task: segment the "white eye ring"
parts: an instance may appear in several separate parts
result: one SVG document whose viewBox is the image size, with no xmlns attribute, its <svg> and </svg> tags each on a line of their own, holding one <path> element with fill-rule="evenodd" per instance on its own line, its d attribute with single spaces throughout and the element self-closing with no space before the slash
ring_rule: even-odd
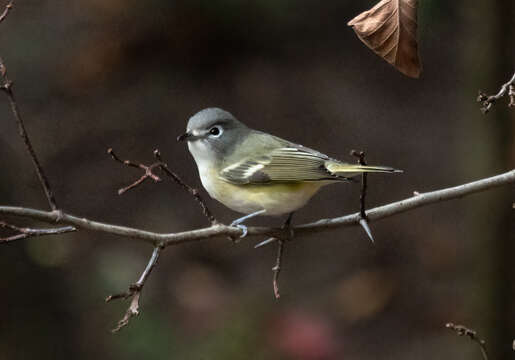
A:
<svg viewBox="0 0 515 360">
<path fill-rule="evenodd" d="M 215 138 L 216 138 L 220 137 L 223 133 L 223 129 L 221 126 L 217 125 L 216 125 L 211 128 L 210 128 L 209 132 L 209 136 Z"/>
</svg>

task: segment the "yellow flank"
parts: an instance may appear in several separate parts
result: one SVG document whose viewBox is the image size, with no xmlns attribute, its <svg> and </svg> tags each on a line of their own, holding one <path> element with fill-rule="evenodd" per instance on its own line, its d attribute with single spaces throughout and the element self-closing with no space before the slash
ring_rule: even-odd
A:
<svg viewBox="0 0 515 360">
<path fill-rule="evenodd" d="M 305 205 L 310 198 L 323 186 L 328 183 L 322 181 L 312 182 L 303 182 L 281 183 L 258 185 L 254 184 L 238 185 L 232 184 L 223 180 L 210 170 L 208 176 L 201 176 L 203 185 L 212 197 L 233 210 L 241 213 L 248 214 L 261 210 L 266 210 L 265 215 L 280 215 L 289 213 L 298 209 Z"/>
</svg>

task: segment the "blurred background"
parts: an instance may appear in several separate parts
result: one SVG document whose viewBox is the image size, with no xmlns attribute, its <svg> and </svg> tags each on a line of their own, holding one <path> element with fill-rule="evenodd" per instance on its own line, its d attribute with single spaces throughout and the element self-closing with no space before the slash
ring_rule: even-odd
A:
<svg viewBox="0 0 515 360">
<path fill-rule="evenodd" d="M 290 139 L 349 162 L 351 149 L 366 150 L 369 163 L 394 166 L 405 171 L 401 176 L 370 176 L 368 206 L 376 206 L 428 191 L 491 176 L 515 167 L 514 127 L 515 111 L 508 111 L 506 98 L 483 117 L 475 100 L 479 88 L 493 94 L 513 74 L 515 62 L 515 5 L 513 1 L 444 0 L 420 1 L 419 34 L 424 71 L 419 81 L 406 78 L 365 47 L 345 23 L 377 2 L 332 0 L 209 0 L 172 1 L 100 0 L 50 1 L 17 1 L 14 10 L 0 26 L 0 53 L 6 64 L 27 127 L 62 210 L 92 219 L 162 232 L 179 232 L 207 225 L 198 205 L 174 183 L 146 184 L 120 197 L 116 191 L 142 174 L 112 161 L 105 151 L 112 146 L 121 158 L 152 163 L 152 149 L 159 148 L 169 165 L 194 187 L 201 187 L 196 168 L 184 144 L 175 142 L 191 115 L 208 106 L 222 107 L 250 126 Z M 515 249 L 514 187 L 506 187 L 415 210 L 370 224 L 377 242 L 372 245 L 361 228 L 348 228 L 300 238 L 287 244 L 280 281 L 282 297 L 278 302 L 273 298 L 271 269 L 275 260 L 275 246 L 254 250 L 254 239 L 234 245 L 227 240 L 197 242 L 165 250 L 140 299 L 142 313 L 117 335 L 109 333 L 126 311 L 128 302 L 103 303 L 107 295 L 120 292 L 139 277 L 152 251 L 148 244 L 89 231 L 17 242 L 0 247 L 0 359 L 9 359 L 391 359 L 480 359 L 478 346 L 444 328 L 446 322 L 464 323 L 485 337 L 492 359 L 512 359 L 511 343 L 515 337 L 515 294 L 513 256 Z M 4 95 L 0 97 L 0 203 L 47 209 L 46 201 L 21 141 Z M 294 217 L 294 224 L 352 213 L 359 209 L 359 184 L 327 187 Z M 209 199 L 207 203 L 220 221 L 229 222 L 239 215 Z M 261 218 L 250 223 L 279 226 L 282 218 Z M 31 225 L 23 219 L 9 219 L 14 225 Z"/>
</svg>

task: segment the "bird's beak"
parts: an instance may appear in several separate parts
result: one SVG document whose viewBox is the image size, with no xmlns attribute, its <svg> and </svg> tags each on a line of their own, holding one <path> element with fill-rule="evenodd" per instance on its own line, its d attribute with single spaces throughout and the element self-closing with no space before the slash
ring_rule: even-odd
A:
<svg viewBox="0 0 515 360">
<path fill-rule="evenodd" d="M 192 137 L 192 134 L 188 132 L 185 133 L 177 137 L 177 140 L 178 142 L 187 140 Z"/>
</svg>

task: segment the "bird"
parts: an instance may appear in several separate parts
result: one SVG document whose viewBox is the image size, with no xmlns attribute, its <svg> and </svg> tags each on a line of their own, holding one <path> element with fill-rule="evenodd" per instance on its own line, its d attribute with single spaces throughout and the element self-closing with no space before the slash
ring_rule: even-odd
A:
<svg viewBox="0 0 515 360">
<path fill-rule="evenodd" d="M 288 214 L 288 225 L 293 213 L 302 207 L 324 186 L 348 181 L 354 176 L 364 172 L 371 173 L 395 173 L 403 171 L 384 166 L 369 166 L 346 163 L 332 158 L 320 152 L 304 146 L 258 130 L 251 129 L 237 119 L 229 112 L 219 108 L 214 107 L 201 110 L 189 118 L 187 125 L 186 132 L 179 136 L 176 141 L 186 141 L 190 152 L 197 166 L 202 185 L 210 196 L 232 210 L 246 215 L 233 221 L 231 225 L 241 229 L 243 238 L 247 233 L 247 226 L 242 223 L 258 215 L 277 216 Z M 369 229 L 362 224 L 373 241 Z"/>
</svg>

